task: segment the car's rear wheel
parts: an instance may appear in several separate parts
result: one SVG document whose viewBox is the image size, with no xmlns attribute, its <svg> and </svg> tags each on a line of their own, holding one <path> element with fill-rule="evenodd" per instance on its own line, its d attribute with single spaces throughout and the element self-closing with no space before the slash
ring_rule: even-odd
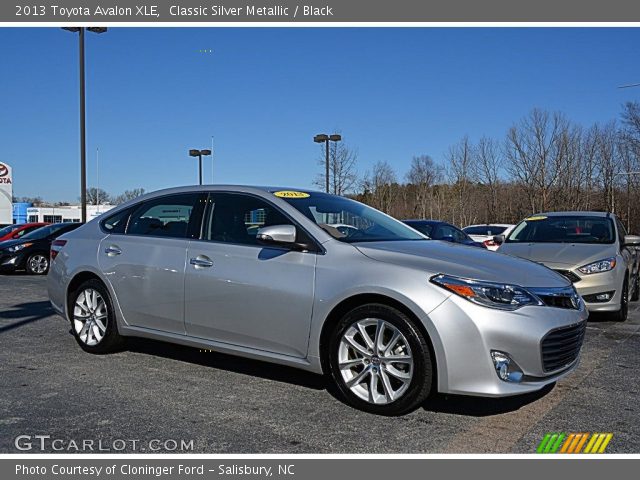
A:
<svg viewBox="0 0 640 480">
<path fill-rule="evenodd" d="M 640 298 L 640 273 L 637 273 L 635 276 L 634 288 L 630 298 L 631 301 L 638 301 Z"/>
<path fill-rule="evenodd" d="M 29 274 L 36 275 L 44 275 L 48 272 L 49 266 L 49 260 L 48 256 L 42 253 L 36 253 L 29 256 L 26 262 L 26 269 Z"/>
<path fill-rule="evenodd" d="M 430 393 L 433 374 L 429 344 L 412 320 L 399 310 L 380 304 L 369 304 L 354 309 L 344 316 L 333 331 L 329 347 L 329 361 L 331 375 L 341 395 L 347 403 L 362 410 L 383 415 L 398 415 L 406 413 L 418 407 Z"/>
<path fill-rule="evenodd" d="M 121 349 L 125 340 L 119 335 L 112 304 L 109 293 L 103 284 L 94 278 L 81 284 L 72 295 L 70 306 L 70 312 L 72 331 L 77 342 L 84 351 L 97 354 L 108 353 Z"/>
<path fill-rule="evenodd" d="M 620 310 L 612 314 L 612 320 L 620 322 L 626 322 L 628 315 L 628 306 L 629 296 L 628 279 L 625 278 L 622 288 L 621 293 L 621 301 Z"/>
</svg>

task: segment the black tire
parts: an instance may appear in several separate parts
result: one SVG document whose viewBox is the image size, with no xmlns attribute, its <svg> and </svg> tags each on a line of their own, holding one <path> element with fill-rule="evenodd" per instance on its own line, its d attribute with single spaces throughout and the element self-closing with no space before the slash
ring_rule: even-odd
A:
<svg viewBox="0 0 640 480">
<path fill-rule="evenodd" d="M 612 320 L 619 322 L 625 322 L 628 317 L 628 309 L 629 295 L 628 280 L 629 279 L 625 278 L 622 288 L 621 293 L 621 309 L 611 314 Z"/>
<path fill-rule="evenodd" d="M 630 301 L 635 301 L 633 302 L 640 300 L 640 273 L 635 274 L 635 283 L 633 291 L 630 297 Z"/>
<path fill-rule="evenodd" d="M 368 304 L 356 308 L 347 313 L 338 323 L 332 332 L 329 344 L 328 360 L 331 376 L 342 399 L 348 404 L 358 409 L 371 413 L 388 416 L 402 415 L 415 409 L 424 402 L 431 392 L 433 376 L 433 368 L 429 343 L 420 330 L 408 316 L 396 309 L 383 304 Z M 399 398 L 384 404 L 375 404 L 364 400 L 354 393 L 346 384 L 338 364 L 338 359 L 341 340 L 344 334 L 357 322 L 366 319 L 380 319 L 392 325 L 405 337 L 409 345 L 413 359 L 413 372 L 409 385 Z"/>
<path fill-rule="evenodd" d="M 69 303 L 69 316 L 72 330 L 74 337 L 79 345 L 84 351 L 95 354 L 104 354 L 119 351 L 125 346 L 125 339 L 119 334 L 112 301 L 108 291 L 102 282 L 96 279 L 91 279 L 82 283 L 75 291 L 70 294 Z M 78 308 L 81 313 L 81 306 L 76 308 L 76 303 L 80 296 L 86 292 L 92 290 L 97 292 L 104 302 L 106 314 L 106 320 L 103 324 L 106 328 L 102 337 L 95 345 L 88 344 L 86 340 L 82 338 L 82 330 L 78 331 L 79 326 L 76 323 L 75 318 Z M 93 334 L 94 340 L 96 339 L 95 333 Z"/>
<path fill-rule="evenodd" d="M 37 252 L 30 255 L 27 259 L 25 265 L 26 272 L 32 275 L 46 275 L 48 272 L 50 264 L 49 259 L 49 254 L 41 252 Z"/>
</svg>

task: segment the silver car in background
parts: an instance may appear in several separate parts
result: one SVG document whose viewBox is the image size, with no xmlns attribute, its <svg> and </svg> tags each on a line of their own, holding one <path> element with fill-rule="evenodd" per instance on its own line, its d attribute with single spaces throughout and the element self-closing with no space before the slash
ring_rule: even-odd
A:
<svg viewBox="0 0 640 480">
<path fill-rule="evenodd" d="M 494 397 L 536 391 L 569 373 L 577 365 L 588 313 L 570 281 L 546 268 L 528 261 L 449 243 L 432 241 L 397 220 L 353 200 L 319 192 L 238 186 L 199 186 L 160 191 L 132 200 L 60 239 L 53 247 L 48 289 L 52 306 L 70 322 L 77 343 L 88 353 L 105 353 L 121 348 L 126 336 L 146 337 L 258 359 L 330 375 L 346 403 L 376 414 L 399 415 L 417 408 L 432 391 Z"/>
<path fill-rule="evenodd" d="M 628 235 L 622 222 L 613 214 L 605 212 L 548 212 L 534 215 L 520 222 L 506 238 L 497 238 L 502 243 L 499 252 L 520 257 L 540 263 L 556 271 L 571 280 L 587 305 L 588 310 L 594 312 L 607 312 L 615 320 L 624 322 L 627 318 L 629 300 L 634 301 L 639 300 L 640 292 L 638 254 L 636 247 L 640 246 L 640 236 Z"/>
</svg>

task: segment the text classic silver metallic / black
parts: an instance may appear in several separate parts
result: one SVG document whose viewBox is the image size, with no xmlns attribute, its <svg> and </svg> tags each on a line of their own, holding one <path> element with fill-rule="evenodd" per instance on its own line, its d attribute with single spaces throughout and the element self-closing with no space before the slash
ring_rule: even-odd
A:
<svg viewBox="0 0 640 480">
<path fill-rule="evenodd" d="M 569 280 L 540 264 L 476 248 L 431 240 L 397 220 L 351 199 L 310 191 L 234 186 L 199 186 L 163 190 L 135 199 L 54 241 L 48 287 L 52 306 L 70 322 L 77 342 L 86 352 L 105 353 L 122 347 L 126 336 L 146 337 L 283 364 L 331 376 L 344 400 L 357 408 L 384 415 L 398 415 L 417 408 L 432 391 L 483 396 L 507 396 L 538 390 L 570 372 L 577 364 L 587 319 L 586 307 Z"/>
</svg>

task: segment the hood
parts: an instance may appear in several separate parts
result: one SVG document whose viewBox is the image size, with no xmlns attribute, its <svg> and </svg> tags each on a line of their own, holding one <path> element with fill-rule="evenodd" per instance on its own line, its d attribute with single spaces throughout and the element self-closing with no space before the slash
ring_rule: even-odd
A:
<svg viewBox="0 0 640 480">
<path fill-rule="evenodd" d="M 532 261 L 569 269 L 579 267 L 606 258 L 616 256 L 616 251 L 615 244 L 600 244 L 556 243 L 505 243 L 499 248 L 498 252 L 527 259 Z"/>
<path fill-rule="evenodd" d="M 375 260 L 412 268 L 424 270 L 427 274 L 446 274 L 465 278 L 518 285 L 524 287 L 565 287 L 571 284 L 566 278 L 539 264 L 480 248 L 433 240 L 423 241 L 399 241 L 360 243 L 353 244 L 361 253 Z"/>
</svg>

